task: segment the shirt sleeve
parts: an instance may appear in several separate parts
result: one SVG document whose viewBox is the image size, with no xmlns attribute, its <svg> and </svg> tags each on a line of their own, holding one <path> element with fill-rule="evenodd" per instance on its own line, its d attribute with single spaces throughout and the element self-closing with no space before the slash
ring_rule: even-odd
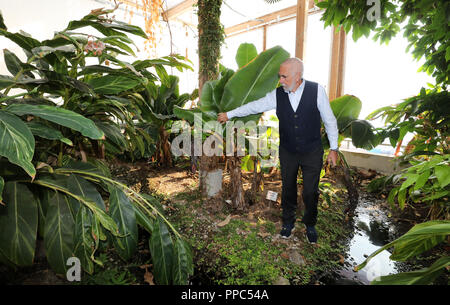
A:
<svg viewBox="0 0 450 305">
<path fill-rule="evenodd" d="M 320 112 L 321 118 L 324 124 L 325 128 L 330 144 L 330 149 L 338 149 L 338 132 L 337 121 L 335 117 L 331 108 L 329 100 L 325 90 L 320 84 L 318 88 L 317 104 L 319 112 Z"/>
<path fill-rule="evenodd" d="M 244 117 L 253 114 L 261 113 L 267 111 L 271 110 L 276 108 L 276 88 L 270 92 L 263 97 L 257 100 L 250 102 L 235 109 L 227 112 L 228 119 L 235 117 Z"/>
</svg>

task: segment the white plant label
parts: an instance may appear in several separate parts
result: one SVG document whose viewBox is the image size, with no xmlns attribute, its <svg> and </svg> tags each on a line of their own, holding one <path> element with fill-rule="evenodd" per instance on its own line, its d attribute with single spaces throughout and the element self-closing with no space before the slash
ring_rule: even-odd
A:
<svg viewBox="0 0 450 305">
<path fill-rule="evenodd" d="M 276 201 L 277 199 L 278 194 L 277 193 L 272 191 L 268 191 L 267 194 L 266 199 L 273 201 Z"/>
</svg>

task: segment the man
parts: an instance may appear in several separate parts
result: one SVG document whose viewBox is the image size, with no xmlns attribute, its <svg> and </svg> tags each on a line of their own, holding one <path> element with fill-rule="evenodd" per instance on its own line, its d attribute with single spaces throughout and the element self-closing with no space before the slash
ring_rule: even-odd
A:
<svg viewBox="0 0 450 305">
<path fill-rule="evenodd" d="M 246 104 L 231 111 L 218 114 L 218 122 L 223 123 L 234 117 L 244 117 L 251 114 L 261 113 L 275 108 L 279 120 L 280 142 L 279 154 L 282 180 L 282 228 L 280 234 L 282 238 L 289 238 L 295 227 L 297 200 L 297 178 L 299 166 L 302 170 L 303 180 L 303 200 L 306 207 L 302 221 L 306 226 L 306 234 L 309 242 L 316 243 L 318 238 L 315 226 L 317 222 L 317 208 L 319 193 L 318 187 L 323 161 L 323 150 L 320 131 L 322 119 L 324 124 L 330 144 L 330 151 L 327 161 L 335 167 L 338 155 L 338 132 L 336 119 L 332 111 L 324 88 L 318 84 L 303 79 L 303 62 L 297 58 L 290 58 L 281 64 L 279 71 L 279 77 L 281 86 L 270 92 L 264 97 Z"/>
</svg>

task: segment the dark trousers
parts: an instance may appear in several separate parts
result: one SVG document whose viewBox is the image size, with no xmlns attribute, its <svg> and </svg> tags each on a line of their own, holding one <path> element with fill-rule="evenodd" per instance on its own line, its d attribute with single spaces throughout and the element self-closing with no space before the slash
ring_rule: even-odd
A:
<svg viewBox="0 0 450 305">
<path fill-rule="evenodd" d="M 305 208 L 304 214 L 302 222 L 308 226 L 314 226 L 317 221 L 317 207 L 319 195 L 318 187 L 323 161 L 323 149 L 321 146 L 314 151 L 306 153 L 293 153 L 288 151 L 280 146 L 279 153 L 282 181 L 282 197 L 281 201 L 282 207 L 282 218 L 283 224 L 293 224 L 296 218 L 297 202 L 297 179 L 299 166 L 301 168 L 303 180 L 303 191 L 302 195 Z"/>
</svg>

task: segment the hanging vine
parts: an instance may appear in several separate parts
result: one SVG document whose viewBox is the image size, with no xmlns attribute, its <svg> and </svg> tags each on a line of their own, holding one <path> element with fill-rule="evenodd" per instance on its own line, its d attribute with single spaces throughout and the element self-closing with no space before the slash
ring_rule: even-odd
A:
<svg viewBox="0 0 450 305">
<path fill-rule="evenodd" d="M 158 36 L 160 37 L 162 32 L 162 27 L 160 23 L 160 20 L 163 10 L 162 6 L 163 0 L 124 0 L 120 1 L 114 0 L 110 0 L 117 4 L 118 2 L 126 5 L 125 10 L 125 14 L 129 16 L 129 22 L 130 24 L 135 12 L 141 12 L 143 16 L 145 25 L 144 29 L 148 37 L 145 43 L 144 50 L 149 54 L 155 53 L 156 47 L 159 41 Z"/>
</svg>

